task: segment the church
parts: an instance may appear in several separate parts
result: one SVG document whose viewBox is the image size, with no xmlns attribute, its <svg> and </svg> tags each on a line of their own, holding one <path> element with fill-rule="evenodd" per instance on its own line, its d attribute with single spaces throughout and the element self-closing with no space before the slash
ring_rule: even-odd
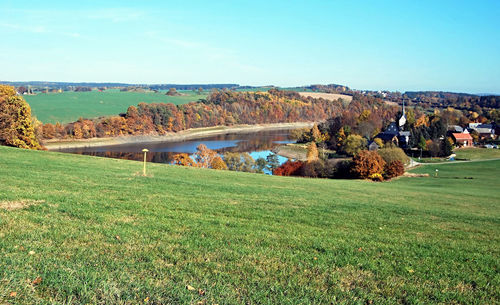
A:
<svg viewBox="0 0 500 305">
<path fill-rule="evenodd" d="M 379 138 L 385 143 L 392 142 L 398 146 L 404 148 L 409 148 L 410 131 L 405 131 L 404 126 L 407 120 L 406 117 L 405 106 L 403 101 L 402 113 L 401 117 L 395 122 L 391 122 L 387 128 L 382 132 L 378 134 L 375 138 Z"/>
</svg>

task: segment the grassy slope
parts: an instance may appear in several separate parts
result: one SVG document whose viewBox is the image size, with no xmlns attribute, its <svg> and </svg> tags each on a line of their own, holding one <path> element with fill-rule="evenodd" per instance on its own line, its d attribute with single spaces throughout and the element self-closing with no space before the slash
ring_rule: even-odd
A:
<svg viewBox="0 0 500 305">
<path fill-rule="evenodd" d="M 462 149 L 458 149 L 454 151 L 456 154 L 456 158 L 459 159 L 477 160 L 488 159 L 493 159 L 500 158 L 500 150 L 498 149 L 476 148 L 464 148 Z"/>
<path fill-rule="evenodd" d="M 71 92 L 40 94 L 32 96 L 24 96 L 31 107 L 34 115 L 40 120 L 45 123 L 54 123 L 58 122 L 65 123 L 76 121 L 79 117 L 92 118 L 101 116 L 114 115 L 125 112 L 130 105 L 136 105 L 141 102 L 152 103 L 167 103 L 182 104 L 197 100 L 206 97 L 206 95 L 198 95 L 190 91 L 183 92 L 186 96 L 166 96 L 164 92 L 156 93 L 121 92 L 118 90 L 107 90 L 103 92 L 94 91 L 90 92 Z"/>
<path fill-rule="evenodd" d="M 405 178 L 386 183 L 339 180 L 317 180 L 187 168 L 156 164 L 148 164 L 152 178 L 135 175 L 142 169 L 139 162 L 30 151 L 0 147 L 0 202 L 29 199 L 46 201 L 22 210 L 10 211 L 0 210 L 0 301 L 29 304 L 53 301 L 72 303 L 143 303 L 146 297 L 150 303 L 194 303 L 206 299 L 208 303 L 259 303 L 276 304 L 374 301 L 379 304 L 404 302 L 493 303 L 499 300 L 500 218 L 498 180 L 500 161 L 423 166 L 416 171 L 432 173 L 439 167 L 439 178 Z M 43 281 L 36 286 L 31 283 L 39 275 Z M 195 287 L 195 291 L 186 290 L 186 284 Z M 8 297 L 12 291 L 18 292 L 16 297 Z M 196 289 L 207 291 L 202 297 Z"/>
</svg>

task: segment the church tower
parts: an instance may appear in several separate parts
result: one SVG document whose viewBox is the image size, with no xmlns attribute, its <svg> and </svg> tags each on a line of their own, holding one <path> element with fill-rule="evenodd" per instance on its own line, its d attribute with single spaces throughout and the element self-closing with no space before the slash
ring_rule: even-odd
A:
<svg viewBox="0 0 500 305">
<path fill-rule="evenodd" d="M 405 107 L 404 101 L 403 100 L 402 112 L 402 116 L 400 118 L 398 124 L 399 122 L 399 129 L 402 130 L 403 130 L 403 128 L 406 122 L 406 118 Z"/>
</svg>

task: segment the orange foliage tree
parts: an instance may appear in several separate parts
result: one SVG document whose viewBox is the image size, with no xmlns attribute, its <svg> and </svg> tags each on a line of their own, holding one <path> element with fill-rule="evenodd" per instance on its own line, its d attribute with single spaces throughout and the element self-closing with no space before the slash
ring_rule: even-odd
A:
<svg viewBox="0 0 500 305">
<path fill-rule="evenodd" d="M 171 163 L 175 165 L 188 166 L 192 167 L 197 165 L 189 155 L 185 153 L 180 153 L 182 154 L 177 154 L 173 156 L 173 160 Z"/>
<path fill-rule="evenodd" d="M 289 160 L 277 168 L 273 171 L 273 175 L 282 176 L 299 176 L 301 175 L 301 171 L 304 164 L 303 162 L 299 161 L 291 161 Z"/>
<path fill-rule="evenodd" d="M 384 170 L 385 162 L 379 154 L 375 151 L 371 151 L 363 150 L 353 157 L 352 165 L 351 170 L 353 174 L 357 177 L 364 179 L 373 179 L 377 177 L 381 177 Z"/>
<path fill-rule="evenodd" d="M 395 160 L 393 161 L 392 161 L 388 164 L 386 164 L 384 176 L 387 179 L 389 179 L 403 175 L 405 171 L 404 164 L 399 160 Z"/>
</svg>

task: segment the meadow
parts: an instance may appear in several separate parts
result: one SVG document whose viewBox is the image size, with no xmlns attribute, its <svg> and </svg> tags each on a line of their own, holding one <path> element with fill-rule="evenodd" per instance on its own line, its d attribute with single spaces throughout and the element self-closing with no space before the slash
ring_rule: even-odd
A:
<svg viewBox="0 0 500 305">
<path fill-rule="evenodd" d="M 456 159 L 465 160 L 478 160 L 495 159 L 499 159 L 500 157 L 500 149 L 496 149 L 476 148 L 461 148 L 463 149 L 458 149 L 454 151 L 456 155 Z"/>
<path fill-rule="evenodd" d="M 498 181 L 500 161 L 491 161 L 420 166 L 413 172 L 430 173 L 431 177 L 403 178 L 381 183 L 353 180 L 330 180 L 284 177 L 180 167 L 161 164 L 148 164 L 148 177 L 141 177 L 142 163 L 130 161 L 0 147 L 0 303 L 25 304 L 187 304 L 314 304 L 325 303 L 398 304 L 446 303 L 451 304 L 494 304 L 500 299 L 500 218 Z M 433 177 L 436 167 L 440 176 Z"/>
<path fill-rule="evenodd" d="M 163 92 L 121 92 L 115 88 L 101 92 L 97 91 L 85 92 L 40 93 L 35 95 L 25 95 L 24 97 L 31 107 L 32 113 L 39 120 L 45 123 L 67 123 L 77 121 L 80 117 L 87 118 L 94 118 L 102 116 L 116 115 L 126 112 L 127 108 L 132 105 L 136 105 L 142 102 L 149 103 L 172 103 L 177 105 L 199 100 L 206 97 L 208 93 L 204 91 L 200 96 L 197 92 L 189 91 L 178 91 L 185 95 L 179 96 L 168 96 Z"/>
</svg>

